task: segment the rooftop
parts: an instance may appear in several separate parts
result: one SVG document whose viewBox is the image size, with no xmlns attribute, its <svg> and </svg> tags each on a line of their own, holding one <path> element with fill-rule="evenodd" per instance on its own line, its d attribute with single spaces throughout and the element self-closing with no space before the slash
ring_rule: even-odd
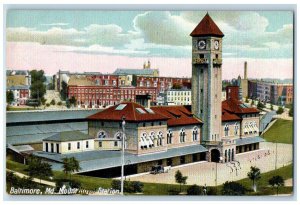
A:
<svg viewBox="0 0 300 205">
<path fill-rule="evenodd" d="M 79 161 L 81 168 L 80 172 L 85 172 L 92 171 L 109 168 L 121 166 L 121 151 L 103 151 L 95 150 L 93 151 L 81 152 L 77 153 L 63 154 L 52 153 L 40 152 L 35 152 L 34 155 L 55 161 L 57 162 L 53 165 L 53 169 L 62 170 L 62 162 L 63 158 L 68 157 L 75 157 Z M 170 149 L 166 150 L 168 151 L 142 155 L 136 155 L 125 152 L 125 161 L 130 161 L 131 164 L 135 164 L 150 161 L 158 160 L 163 158 L 167 158 L 185 155 L 197 153 L 201 152 L 205 152 L 208 150 L 200 144 L 198 145 L 194 145 L 177 148 Z"/>
<path fill-rule="evenodd" d="M 255 108 L 251 107 L 249 107 L 244 104 L 241 101 L 231 98 L 228 99 L 223 101 L 222 104 L 222 110 L 224 110 L 234 114 L 242 114 L 255 113 L 259 113 L 259 110 Z"/>
<path fill-rule="evenodd" d="M 152 112 L 146 109 L 142 106 L 136 103 L 132 102 L 123 102 L 119 104 L 106 109 L 101 112 L 95 114 L 88 117 L 89 120 L 95 120 L 116 121 L 122 121 L 122 119 L 123 115 L 126 119 L 126 121 L 132 122 L 151 121 L 168 120 L 168 117 L 167 117 L 156 112 Z"/>
<path fill-rule="evenodd" d="M 119 68 L 115 70 L 113 74 L 118 75 L 153 75 L 154 71 L 158 71 L 158 69 L 137 69 L 123 68 Z"/>
<path fill-rule="evenodd" d="M 190 35 L 190 36 L 195 37 L 210 36 L 223 37 L 224 35 L 217 25 L 215 23 L 211 18 L 208 13 L 207 13 L 197 26 L 195 28 Z"/>
<path fill-rule="evenodd" d="M 7 87 L 18 86 L 26 86 L 26 76 L 24 75 L 9 75 L 8 77 L 7 75 L 6 82 L 7 82 L 6 85 Z"/>
<path fill-rule="evenodd" d="M 202 121 L 194 116 L 188 109 L 183 106 L 153 106 L 155 107 L 151 107 L 151 109 L 158 113 L 165 116 L 169 118 L 167 121 L 168 126 L 190 125 L 198 125 L 202 124 Z"/>
<path fill-rule="evenodd" d="M 84 119 L 89 116 L 98 112 L 102 110 L 97 109 L 79 110 L 74 110 L 70 109 L 68 110 L 57 110 L 53 111 L 47 110 L 48 111 L 43 110 L 27 111 L 10 111 L 6 112 L 6 123 L 22 123 L 35 122 L 48 121 L 69 120 L 73 120 Z"/>
<path fill-rule="evenodd" d="M 50 137 L 44 139 L 43 141 L 47 141 L 64 142 L 73 141 L 84 140 L 93 139 L 95 138 L 91 136 L 83 133 L 79 131 L 65 131 L 63 132 L 57 133 L 53 135 Z"/>
</svg>

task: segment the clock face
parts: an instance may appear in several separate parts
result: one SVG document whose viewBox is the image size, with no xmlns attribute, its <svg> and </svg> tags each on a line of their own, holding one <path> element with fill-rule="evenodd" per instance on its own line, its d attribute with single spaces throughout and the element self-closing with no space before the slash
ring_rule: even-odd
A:
<svg viewBox="0 0 300 205">
<path fill-rule="evenodd" d="M 198 42 L 198 49 L 205 49 L 206 48 L 206 44 L 205 40 L 201 40 L 199 41 Z"/>
<path fill-rule="evenodd" d="M 219 48 L 219 41 L 214 41 L 214 47 L 217 51 Z"/>
</svg>

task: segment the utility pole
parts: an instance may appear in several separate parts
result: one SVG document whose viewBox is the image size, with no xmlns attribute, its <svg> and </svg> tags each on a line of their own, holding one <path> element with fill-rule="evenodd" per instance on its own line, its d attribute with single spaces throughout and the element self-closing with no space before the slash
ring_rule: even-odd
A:
<svg viewBox="0 0 300 205">
<path fill-rule="evenodd" d="M 126 124 L 125 120 L 125 116 L 122 116 L 122 144 L 121 159 L 121 195 L 124 195 L 124 156 L 125 152 L 124 154 L 125 146 L 125 124 Z"/>
</svg>

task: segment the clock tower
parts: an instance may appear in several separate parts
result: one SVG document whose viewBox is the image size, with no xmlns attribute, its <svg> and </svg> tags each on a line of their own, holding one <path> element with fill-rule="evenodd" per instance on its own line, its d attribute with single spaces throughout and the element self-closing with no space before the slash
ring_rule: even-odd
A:
<svg viewBox="0 0 300 205">
<path fill-rule="evenodd" d="M 192 112 L 204 122 L 201 131 L 201 142 L 208 147 L 216 146 L 221 154 L 222 152 L 220 147 L 221 143 L 222 126 L 221 117 L 222 112 L 221 108 L 222 78 L 222 39 L 224 35 L 215 23 L 207 13 L 205 16 L 192 32 L 190 35 L 192 38 Z"/>
</svg>

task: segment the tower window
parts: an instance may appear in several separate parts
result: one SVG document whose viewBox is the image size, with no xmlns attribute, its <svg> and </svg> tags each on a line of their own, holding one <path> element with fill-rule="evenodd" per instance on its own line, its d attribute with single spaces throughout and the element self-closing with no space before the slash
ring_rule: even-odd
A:
<svg viewBox="0 0 300 205">
<path fill-rule="evenodd" d="M 203 89 L 201 89 L 201 93 L 203 93 Z"/>
<path fill-rule="evenodd" d="M 219 54 L 216 54 L 216 58 L 217 60 L 219 56 L 217 55 Z"/>
<path fill-rule="evenodd" d="M 203 73 L 203 69 L 200 69 L 200 73 Z"/>
<path fill-rule="evenodd" d="M 200 58 L 204 58 L 204 54 L 200 54 Z"/>
</svg>

